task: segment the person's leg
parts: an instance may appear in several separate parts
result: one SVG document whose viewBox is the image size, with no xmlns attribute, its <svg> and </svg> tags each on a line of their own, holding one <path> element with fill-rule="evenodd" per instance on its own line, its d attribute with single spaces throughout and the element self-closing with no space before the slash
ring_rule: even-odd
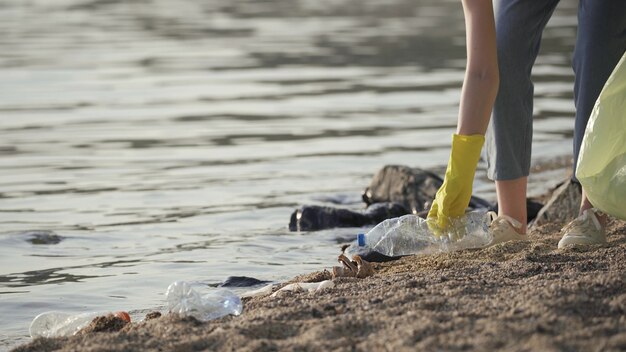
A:
<svg viewBox="0 0 626 352">
<path fill-rule="evenodd" d="M 594 105 L 606 81 L 626 49 L 626 0 L 580 0 L 578 15 L 578 30 L 574 54 L 573 65 L 575 76 L 575 85 L 574 90 L 576 110 L 576 117 L 573 146 L 574 150 L 574 170 L 576 170 L 579 153 L 587 123 Z M 583 190 L 583 195 L 580 207 L 580 214 L 593 207 Z"/>
<path fill-rule="evenodd" d="M 502 215 L 506 215 L 520 222 L 522 225 L 518 232 L 521 233 L 525 233 L 527 228 L 527 222 L 526 224 L 527 214 L 526 194 L 527 188 L 527 177 L 522 177 L 512 180 L 503 180 L 495 182 L 498 202 L 498 213 Z M 521 198 L 524 201 L 520 201 Z"/>
<path fill-rule="evenodd" d="M 531 78 L 531 71 L 539 50 L 542 33 L 559 0 L 500 0 L 496 9 L 496 22 L 498 61 L 500 72 L 500 84 L 486 141 L 486 151 L 488 167 L 488 177 L 496 181 L 496 188 L 498 200 L 499 214 L 508 216 L 520 222 L 524 226 L 518 231 L 525 232 L 527 219 L 526 198 L 527 177 L 529 173 L 532 137 L 533 85 Z"/>
</svg>

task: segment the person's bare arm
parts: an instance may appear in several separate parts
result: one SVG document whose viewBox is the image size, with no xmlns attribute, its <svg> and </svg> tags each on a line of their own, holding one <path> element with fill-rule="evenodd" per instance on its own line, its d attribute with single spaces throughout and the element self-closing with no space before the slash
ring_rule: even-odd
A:
<svg viewBox="0 0 626 352">
<path fill-rule="evenodd" d="M 497 61 L 495 25 L 492 0 L 463 0 L 463 5 L 465 17 L 467 56 L 467 63 L 464 81 L 462 89 L 457 128 L 457 134 L 466 135 L 485 134 L 486 132 L 499 84 L 499 73 Z"/>
</svg>

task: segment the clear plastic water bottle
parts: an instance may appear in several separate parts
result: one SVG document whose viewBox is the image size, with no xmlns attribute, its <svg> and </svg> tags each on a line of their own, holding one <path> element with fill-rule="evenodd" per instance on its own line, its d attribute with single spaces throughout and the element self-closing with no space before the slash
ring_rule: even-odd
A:
<svg viewBox="0 0 626 352">
<path fill-rule="evenodd" d="M 488 231 L 492 220 L 498 215 L 494 212 L 483 210 L 476 210 L 466 213 L 463 217 L 456 219 L 450 219 L 451 225 L 447 234 L 448 241 L 446 250 L 450 251 L 474 248 L 483 248 L 490 244 L 493 238 L 492 234 Z"/>
<path fill-rule="evenodd" d="M 166 295 L 169 311 L 175 313 L 188 316 L 192 316 L 201 321 L 207 321 L 219 318 L 228 315 L 240 315 L 242 311 L 243 307 L 241 300 L 236 294 L 229 290 L 222 288 L 213 289 L 208 293 L 201 295 L 187 282 L 183 281 L 176 281 L 167 288 Z"/>
<path fill-rule="evenodd" d="M 32 338 L 39 337 L 52 337 L 71 336 L 89 324 L 93 319 L 100 314 L 93 312 L 74 315 L 67 313 L 53 311 L 40 314 L 31 323 L 29 330 L 30 335 Z"/>
<path fill-rule="evenodd" d="M 29 333 L 32 338 L 39 337 L 53 337 L 72 336 L 82 329 L 89 325 L 93 319 L 99 316 L 105 316 L 112 314 L 126 321 L 130 322 L 130 316 L 125 312 L 92 312 L 77 314 L 66 313 L 64 312 L 53 311 L 40 314 L 33 320 L 29 328 Z"/>
<path fill-rule="evenodd" d="M 349 256 L 374 251 L 392 257 L 416 254 L 424 254 L 457 250 L 471 248 L 479 248 L 488 245 L 491 241 L 491 236 L 489 232 L 490 216 L 486 211 L 474 211 L 465 214 L 462 218 L 450 219 L 450 225 L 446 233 L 435 235 L 430 229 L 426 220 L 416 215 L 411 214 L 396 218 L 388 219 L 380 223 L 367 233 L 357 235 L 357 240 L 344 251 Z"/>
</svg>

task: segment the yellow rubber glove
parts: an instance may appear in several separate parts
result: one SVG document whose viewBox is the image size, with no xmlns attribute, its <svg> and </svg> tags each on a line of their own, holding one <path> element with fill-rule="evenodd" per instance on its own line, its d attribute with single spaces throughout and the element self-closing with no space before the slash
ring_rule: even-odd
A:
<svg viewBox="0 0 626 352">
<path fill-rule="evenodd" d="M 438 190 L 428 215 L 428 226 L 438 236 L 448 231 L 452 219 L 460 217 L 464 214 L 470 200 L 472 193 L 472 187 L 476 168 L 480 157 L 480 153 L 485 139 L 483 135 L 461 135 L 453 134 L 452 147 L 449 161 L 442 186 Z"/>
</svg>

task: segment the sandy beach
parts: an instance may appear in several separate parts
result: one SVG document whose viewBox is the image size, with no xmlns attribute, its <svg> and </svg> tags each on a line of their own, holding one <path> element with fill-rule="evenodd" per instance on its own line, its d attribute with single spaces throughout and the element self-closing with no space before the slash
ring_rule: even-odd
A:
<svg viewBox="0 0 626 352">
<path fill-rule="evenodd" d="M 37 339 L 13 351 L 258 351 L 287 350 L 317 351 L 416 350 L 506 350 L 510 351 L 621 350 L 626 349 L 626 222 L 612 219 L 608 223 L 608 244 L 596 246 L 578 246 L 557 250 L 561 224 L 556 222 L 532 228 L 528 241 L 504 243 L 490 248 L 422 256 L 405 257 L 395 262 L 375 263 L 376 275 L 364 279 L 342 278 L 334 280 L 335 287 L 317 293 L 299 292 L 244 300 L 244 313 L 237 317 L 228 317 L 205 323 L 193 319 L 170 315 L 147 321 L 129 324 L 119 332 L 89 334 L 67 338 Z M 291 282 L 313 282 L 327 278 L 328 272 L 320 271 L 294 278 Z"/>
</svg>

